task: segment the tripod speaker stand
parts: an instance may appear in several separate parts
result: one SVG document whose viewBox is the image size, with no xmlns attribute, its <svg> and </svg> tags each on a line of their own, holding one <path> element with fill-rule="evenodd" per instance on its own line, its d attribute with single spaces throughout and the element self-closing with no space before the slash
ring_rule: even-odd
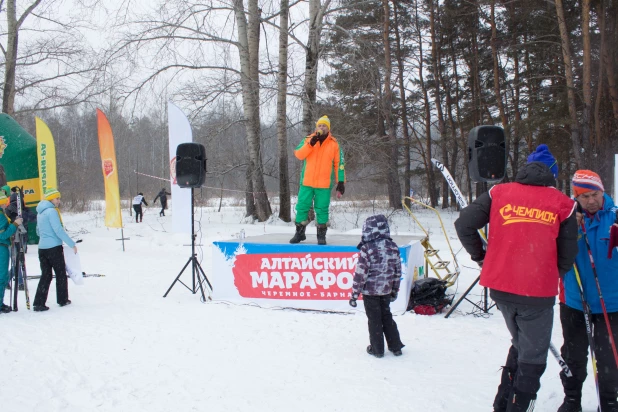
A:
<svg viewBox="0 0 618 412">
<path fill-rule="evenodd" d="M 194 188 L 191 187 L 191 252 L 191 256 L 166 292 L 163 297 L 167 296 L 175 284 L 179 282 L 194 294 L 197 293 L 199 287 L 202 302 L 206 302 L 206 297 L 204 291 L 204 282 L 206 282 L 211 291 L 213 290 L 212 286 L 204 272 L 197 258 L 195 251 L 195 241 L 196 237 L 195 230 L 195 222 L 194 217 L 195 213 L 194 204 Z M 192 283 L 191 287 L 184 283 L 180 278 L 183 273 L 190 263 L 191 264 L 192 278 Z"/>
<path fill-rule="evenodd" d="M 482 312 L 486 314 L 495 306 L 495 302 L 489 305 L 488 288 L 484 287 L 481 295 L 481 299 L 480 303 L 476 303 L 467 298 L 467 296 L 472 289 L 476 286 L 480 279 L 480 274 L 476 279 L 456 302 L 451 307 L 445 316 L 447 319 L 463 300 L 466 300 Z"/>
</svg>

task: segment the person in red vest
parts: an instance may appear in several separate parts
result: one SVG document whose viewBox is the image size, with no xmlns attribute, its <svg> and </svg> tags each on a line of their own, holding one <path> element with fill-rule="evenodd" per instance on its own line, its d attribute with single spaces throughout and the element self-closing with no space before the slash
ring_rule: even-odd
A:
<svg viewBox="0 0 618 412">
<path fill-rule="evenodd" d="M 545 371 L 553 323 L 555 298 L 558 293 L 559 277 L 564 275 L 572 266 L 578 251 L 577 240 L 577 225 L 574 202 L 555 188 L 557 171 L 556 162 L 545 144 L 528 157 L 528 163 L 518 172 L 514 182 L 495 185 L 462 210 L 455 224 L 458 236 L 471 258 L 481 266 L 480 285 L 490 288 L 490 295 L 505 319 L 506 325 L 512 337 L 511 345 L 493 406 L 495 412 L 528 412 L 533 410 L 542 375 Z M 486 251 L 478 231 L 489 223 L 489 236 Z"/>
</svg>

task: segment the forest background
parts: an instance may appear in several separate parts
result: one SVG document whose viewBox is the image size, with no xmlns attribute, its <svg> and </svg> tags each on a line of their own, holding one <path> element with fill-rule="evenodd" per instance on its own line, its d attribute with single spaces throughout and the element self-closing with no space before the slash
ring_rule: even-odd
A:
<svg viewBox="0 0 618 412">
<path fill-rule="evenodd" d="M 56 141 L 59 184 L 66 206 L 81 211 L 104 195 L 97 136 L 95 107 L 106 112 L 114 132 L 122 198 L 128 199 L 141 190 L 149 202 L 166 183 L 169 172 L 167 102 L 172 101 L 184 110 L 192 124 L 194 141 L 206 145 L 209 169 L 201 198 L 233 197 L 246 207 L 246 214 L 262 222 L 277 217 L 289 223 L 293 216 L 291 199 L 297 191 L 301 163 L 293 155 L 293 149 L 313 128 L 319 116 L 329 115 L 332 132 L 344 150 L 346 161 L 346 197 L 357 199 L 388 198 L 390 208 L 401 209 L 403 198 L 412 192 L 432 205 L 455 206 L 455 199 L 429 160 L 436 157 L 450 169 L 465 195 L 472 199 L 477 189 L 468 178 L 468 131 L 479 124 L 504 126 L 508 156 L 506 181 L 512 180 L 538 143 L 547 143 L 559 164 L 558 188 L 570 195 L 570 178 L 576 169 L 587 168 L 597 171 L 611 194 L 614 156 L 618 149 L 618 88 L 615 74 L 618 8 L 615 0 L 405 0 L 259 0 L 147 0 L 0 0 L 0 45 L 2 52 L 2 109 L 35 136 L 34 117 L 39 115 L 49 126 Z"/>
</svg>

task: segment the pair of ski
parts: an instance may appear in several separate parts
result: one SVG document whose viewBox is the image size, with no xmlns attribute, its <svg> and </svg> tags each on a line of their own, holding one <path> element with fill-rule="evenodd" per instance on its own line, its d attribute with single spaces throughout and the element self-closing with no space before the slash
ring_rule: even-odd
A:
<svg viewBox="0 0 618 412">
<path fill-rule="evenodd" d="M 13 288 L 13 304 L 12 311 L 18 312 L 18 303 L 19 277 L 20 273 L 23 281 L 26 302 L 26 309 L 31 310 L 27 280 L 27 274 L 25 260 L 26 234 L 27 232 L 22 223 L 18 228 L 14 236 L 13 244 L 11 250 L 11 269 L 14 276 Z M 17 218 L 23 218 L 22 201 L 23 193 L 21 189 L 19 188 L 16 193 L 17 209 Z"/>
<path fill-rule="evenodd" d="M 91 273 L 91 274 L 83 272 L 82 275 L 82 277 L 105 277 L 105 275 L 103 274 L 99 274 Z M 28 276 L 28 280 L 32 280 L 39 279 L 43 276 L 39 275 L 36 275 L 34 276 Z M 57 277 L 55 275 L 51 277 L 53 278 Z"/>
<path fill-rule="evenodd" d="M 449 171 L 442 163 L 437 160 L 432 158 L 431 161 L 441 172 L 454 195 L 459 205 L 462 209 L 468 206 L 468 204 Z M 553 343 L 550 343 L 550 350 L 553 355 L 559 364 L 564 373 L 568 378 L 573 376 L 568 366 Z M 483 231 L 479 230 L 483 242 L 486 246 L 487 240 Z M 472 288 L 480 279 L 480 274 L 479 276 L 472 285 Z M 460 303 L 461 299 L 456 304 L 456 305 Z"/>
</svg>

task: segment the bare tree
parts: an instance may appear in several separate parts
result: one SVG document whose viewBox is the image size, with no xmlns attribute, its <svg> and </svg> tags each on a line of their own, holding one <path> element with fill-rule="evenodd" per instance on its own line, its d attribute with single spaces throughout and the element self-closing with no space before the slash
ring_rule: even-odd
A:
<svg viewBox="0 0 618 412">
<path fill-rule="evenodd" d="M 322 6 L 321 0 L 309 0 L 309 29 L 308 38 L 306 46 L 306 55 L 305 74 L 304 91 L 302 95 L 303 105 L 303 113 L 302 122 L 305 133 L 313 129 L 313 123 L 318 116 L 315 112 L 317 93 L 318 67 L 320 52 L 320 43 L 321 35 L 324 23 L 323 22 L 324 15 L 332 0 L 326 0 Z"/>
<path fill-rule="evenodd" d="M 289 178 L 288 161 L 287 116 L 286 106 L 287 102 L 288 48 L 289 4 L 289 0 L 281 0 L 280 13 L 279 42 L 279 59 L 278 82 L 277 115 L 277 134 L 279 154 L 279 193 L 280 203 L 279 218 L 286 222 L 291 222 L 291 208 Z"/>
<path fill-rule="evenodd" d="M 17 0 L 6 0 L 6 19 L 7 23 L 6 44 L 0 44 L 1 49 L 5 57 L 4 71 L 2 111 L 12 116 L 18 111 L 42 110 L 71 105 L 86 101 L 103 92 L 103 88 L 98 85 L 98 76 L 103 66 L 88 47 L 86 41 L 79 31 L 81 22 L 74 16 L 57 13 L 50 7 L 42 7 L 42 0 L 35 0 L 25 7 L 21 15 L 17 16 Z M 27 96 L 26 103 L 18 110 L 14 107 L 17 94 Z M 20 33 L 28 28 L 30 36 L 29 41 L 20 43 Z M 26 26 L 26 20 L 34 22 L 32 28 Z"/>
<path fill-rule="evenodd" d="M 567 93 L 569 114 L 570 118 L 571 140 L 574 158 L 577 168 L 583 167 L 582 160 L 579 149 L 580 145 L 579 140 L 579 124 L 577 116 L 575 97 L 575 90 L 571 51 L 566 24 L 564 10 L 562 0 L 555 0 L 555 4 L 561 40 L 565 75 L 567 86 Z"/>
<path fill-rule="evenodd" d="M 253 190 L 253 197 L 255 204 L 255 212 L 259 221 L 265 221 L 272 215 L 272 211 L 265 188 L 260 142 L 261 132 L 259 102 L 260 85 L 259 80 L 259 46 L 260 12 L 256 0 L 249 0 L 247 12 L 245 12 L 243 0 L 234 0 L 234 13 L 236 18 L 238 35 L 238 46 L 241 70 L 241 80 L 246 131 L 249 155 L 249 165 L 251 180 L 250 186 Z"/>
</svg>

